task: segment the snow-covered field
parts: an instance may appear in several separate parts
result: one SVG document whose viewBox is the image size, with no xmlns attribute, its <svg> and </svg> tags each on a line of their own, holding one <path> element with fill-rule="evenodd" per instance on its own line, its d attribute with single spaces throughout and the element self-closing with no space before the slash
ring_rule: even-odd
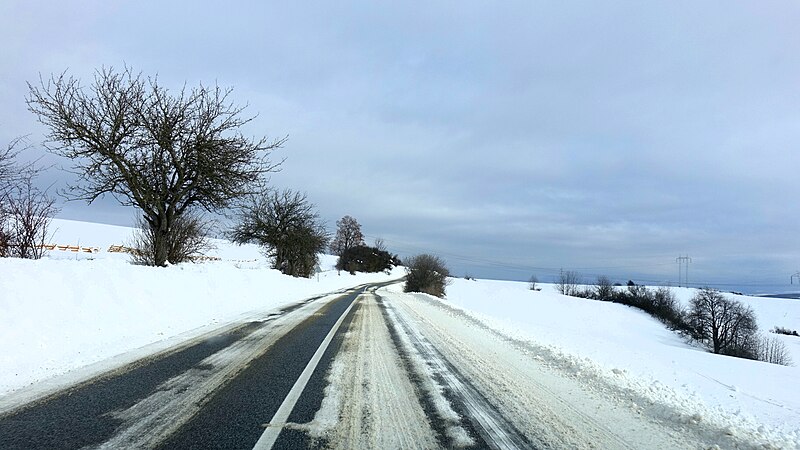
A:
<svg viewBox="0 0 800 450">
<path fill-rule="evenodd" d="M 131 237 L 131 228 L 55 219 L 53 244 L 101 248 L 96 254 L 53 250 L 40 261 L 0 258 L 0 395 L 61 374 L 149 345 L 148 352 L 238 319 L 309 297 L 369 282 L 399 278 L 405 273 L 401 267 L 392 274 L 339 274 L 333 269 L 335 257 L 323 256 L 320 276 L 307 279 L 289 277 L 269 268 L 255 245 L 235 246 L 221 240 L 209 255 L 221 257 L 221 261 L 182 264 L 166 268 L 156 268 L 130 265 L 127 254 L 107 252 L 109 245 L 124 245 Z"/>
<path fill-rule="evenodd" d="M 270 269 L 255 246 L 235 246 L 220 240 L 209 254 L 222 260 L 157 268 L 130 265 L 125 254 L 107 252 L 108 246 L 124 244 L 130 239 L 130 228 L 61 220 L 54 221 L 54 244 L 101 248 L 98 253 L 51 252 L 40 262 L 0 258 L 0 404 L 2 395 L 30 385 L 46 385 L 50 379 L 65 380 L 63 374 L 81 372 L 93 366 L 99 370 L 203 332 L 302 299 L 373 281 L 381 281 L 403 276 L 402 267 L 390 274 L 352 275 L 333 271 L 334 257 L 324 256 L 320 276 L 309 279 L 290 278 Z M 670 411 L 680 410 L 694 421 L 712 423 L 717 427 L 730 426 L 730 432 L 760 434 L 774 442 L 800 447 L 800 369 L 715 355 L 690 344 L 641 311 L 621 305 L 563 296 L 546 284 L 541 291 L 529 291 L 527 283 L 457 279 L 448 287 L 446 303 L 508 336 L 542 348 L 553 357 L 549 364 L 585 382 L 617 386 L 616 395 L 629 395 L 636 407 L 667 405 Z M 763 333 L 777 326 L 800 330 L 800 301 L 736 296 L 754 309 Z M 800 338 L 774 334 L 786 344 L 796 364 L 800 365 Z M 694 293 L 692 289 L 674 289 L 679 299 L 685 303 Z"/>
<path fill-rule="evenodd" d="M 788 367 L 712 354 L 687 342 L 644 312 L 622 305 L 565 296 L 557 293 L 552 285 L 542 284 L 542 291 L 530 291 L 527 283 L 481 280 L 455 279 L 448 288 L 445 302 L 463 310 L 507 335 L 548 348 L 561 359 L 556 362 L 590 381 L 597 377 L 650 399 L 695 414 L 697 420 L 730 425 L 732 430 L 746 430 L 767 435 L 783 435 L 787 441 L 800 447 L 800 392 L 797 388 L 800 372 L 797 366 Z M 734 297 L 751 306 L 757 315 L 762 333 L 777 326 L 800 330 L 800 301 L 741 296 Z M 779 338 L 786 344 L 796 364 L 800 363 L 800 337 L 769 334 Z M 693 289 L 675 288 L 678 299 L 686 303 L 694 293 Z"/>
</svg>

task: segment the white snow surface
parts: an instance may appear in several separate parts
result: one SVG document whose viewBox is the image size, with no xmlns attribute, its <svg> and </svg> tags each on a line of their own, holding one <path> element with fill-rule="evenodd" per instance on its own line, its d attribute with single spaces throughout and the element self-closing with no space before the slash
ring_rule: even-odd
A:
<svg viewBox="0 0 800 450">
<path fill-rule="evenodd" d="M 800 391 L 797 387 L 800 371 L 797 366 L 783 366 L 713 354 L 687 341 L 642 311 L 619 304 L 570 297 L 559 294 L 552 285 L 541 284 L 542 291 L 530 291 L 528 283 L 487 280 L 454 279 L 447 291 L 446 303 L 464 311 L 508 336 L 549 348 L 577 372 L 591 373 L 624 389 L 632 389 L 645 397 L 667 404 L 700 421 L 710 421 L 736 430 L 773 437 L 790 448 L 800 448 Z M 756 313 L 761 331 L 765 333 L 776 325 L 800 330 L 800 301 L 742 296 L 727 294 L 751 306 Z M 790 350 L 795 364 L 800 364 L 800 338 L 769 333 L 780 338 Z M 685 304 L 697 291 L 689 288 L 674 288 L 677 298 Z"/>
<path fill-rule="evenodd" d="M 146 346 L 150 350 L 157 349 L 159 342 L 167 344 L 306 298 L 370 282 L 395 279 L 404 275 L 403 268 L 396 268 L 392 274 L 339 274 L 333 268 L 337 258 L 322 254 L 320 275 L 307 279 L 288 277 L 271 268 L 255 245 L 236 246 L 222 240 L 214 240 L 217 248 L 208 255 L 221 257 L 221 261 L 181 264 L 164 268 L 130 265 L 127 254 L 107 252 L 109 245 L 123 245 L 130 240 L 132 229 L 123 227 L 56 219 L 53 223 L 54 235 L 50 243 L 101 248 L 99 253 L 77 253 L 54 250 L 38 261 L 0 258 L 0 396 L 33 384 L 48 384 L 43 381 L 92 364 L 99 370 L 114 366 L 101 362 Z"/>
<path fill-rule="evenodd" d="M 210 254 L 223 260 L 158 268 L 130 265 L 127 255 L 107 252 L 109 245 L 124 245 L 131 239 L 131 228 L 55 219 L 52 243 L 101 248 L 97 254 L 50 251 L 42 261 L 0 259 L 0 398 L 29 385 L 43 385 L 89 367 L 108 368 L 117 355 L 131 355 L 144 352 L 309 297 L 373 281 L 383 281 L 404 275 L 402 267 L 390 274 L 339 274 L 332 268 L 336 258 L 323 255 L 320 276 L 306 279 L 287 277 L 271 269 L 255 245 L 236 246 L 219 239 Z M 636 391 L 640 397 L 670 405 L 695 421 L 731 426 L 731 433 L 745 432 L 773 438 L 785 448 L 800 447 L 800 369 L 716 355 L 691 344 L 643 312 L 622 305 L 563 296 L 544 283 L 541 291 L 529 291 L 527 283 L 455 279 L 448 288 L 445 302 L 508 336 L 548 348 L 560 360 L 554 362 L 590 383 L 598 378 L 620 387 L 619 392 Z M 800 331 L 800 300 L 734 296 L 755 310 L 762 333 L 778 326 Z M 800 338 L 770 334 L 785 342 L 796 365 L 800 363 Z M 695 290 L 674 288 L 681 302 L 688 302 Z"/>
</svg>

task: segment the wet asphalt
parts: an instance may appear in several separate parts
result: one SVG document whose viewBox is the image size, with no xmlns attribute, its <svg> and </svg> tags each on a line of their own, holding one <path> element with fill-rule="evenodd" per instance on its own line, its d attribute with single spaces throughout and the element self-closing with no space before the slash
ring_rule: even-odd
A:
<svg viewBox="0 0 800 450">
<path fill-rule="evenodd" d="M 200 364 L 203 359 L 247 336 L 265 323 L 252 322 L 171 353 L 150 357 L 6 414 L 0 417 L 0 449 L 75 449 L 100 445 L 113 435 L 122 422 L 107 413 L 126 409 L 152 394 L 163 382 Z M 321 310 L 284 335 L 262 356 L 254 360 L 234 378 L 217 390 L 198 414 L 161 444 L 162 449 L 251 449 L 264 431 L 264 424 L 270 421 L 296 380 L 336 321 L 365 288 L 349 292 L 325 305 Z M 302 423 L 310 421 L 320 405 L 325 385 L 325 375 L 338 349 L 355 311 L 354 307 L 336 334 L 292 412 L 288 421 Z M 273 448 L 306 448 L 313 445 L 302 432 L 284 429 Z"/>
</svg>

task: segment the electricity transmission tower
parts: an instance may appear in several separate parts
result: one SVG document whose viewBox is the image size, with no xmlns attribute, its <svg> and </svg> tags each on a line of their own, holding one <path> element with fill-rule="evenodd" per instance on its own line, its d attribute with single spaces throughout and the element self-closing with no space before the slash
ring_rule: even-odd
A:
<svg viewBox="0 0 800 450">
<path fill-rule="evenodd" d="M 693 260 L 688 256 L 681 256 L 675 259 L 679 266 L 679 287 L 688 287 L 688 276 L 689 264 Z"/>
</svg>

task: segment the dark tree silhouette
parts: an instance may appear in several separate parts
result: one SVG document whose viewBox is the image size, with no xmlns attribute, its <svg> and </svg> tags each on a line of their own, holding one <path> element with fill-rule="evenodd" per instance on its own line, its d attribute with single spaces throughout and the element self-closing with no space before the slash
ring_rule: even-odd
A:
<svg viewBox="0 0 800 450">
<path fill-rule="evenodd" d="M 747 306 L 726 297 L 718 291 L 708 288 L 703 288 L 690 300 L 689 311 L 689 322 L 698 339 L 708 342 L 713 353 L 718 353 L 755 358 L 758 355 L 749 355 L 757 335 L 757 324 L 754 312 Z"/>
<path fill-rule="evenodd" d="M 359 245 L 345 250 L 338 258 L 336 266 L 337 270 L 345 270 L 353 274 L 356 272 L 378 272 L 390 270 L 394 264 L 393 256 L 387 251 L 376 247 L 371 247 Z"/>
<path fill-rule="evenodd" d="M 94 81 L 85 89 L 78 79 L 61 74 L 35 85 L 29 84 L 28 107 L 49 130 L 48 150 L 70 159 L 79 180 L 65 192 L 69 198 L 90 203 L 106 194 L 112 195 L 122 204 L 139 208 L 152 236 L 153 265 L 164 265 L 170 258 L 171 239 L 178 234 L 172 231 L 186 213 L 199 210 L 216 211 L 228 207 L 232 200 L 251 192 L 265 174 L 276 170 L 280 163 L 274 164 L 268 159 L 269 153 L 282 145 L 284 139 L 269 142 L 263 138 L 255 140 L 246 137 L 238 130 L 253 119 L 242 117 L 243 108 L 229 102 L 230 89 L 211 87 L 184 88 L 173 94 L 159 84 L 156 78 L 145 78 L 128 68 L 121 72 L 103 68 L 95 73 Z"/>
<path fill-rule="evenodd" d="M 270 190 L 261 194 L 251 195 L 239 206 L 239 222 L 229 232 L 230 239 L 238 243 L 255 243 L 261 246 L 266 256 L 272 259 L 273 267 L 286 274 L 299 277 L 308 277 L 312 275 L 318 263 L 318 254 L 326 248 L 329 238 L 313 204 L 308 202 L 305 194 L 288 190 L 280 191 Z"/>
<path fill-rule="evenodd" d="M 364 241 L 364 237 L 361 231 L 361 227 L 355 218 L 347 215 L 336 222 L 337 228 L 336 234 L 330 246 L 332 252 L 336 255 L 340 255 L 346 250 L 356 246 L 361 246 L 365 245 Z"/>
</svg>

